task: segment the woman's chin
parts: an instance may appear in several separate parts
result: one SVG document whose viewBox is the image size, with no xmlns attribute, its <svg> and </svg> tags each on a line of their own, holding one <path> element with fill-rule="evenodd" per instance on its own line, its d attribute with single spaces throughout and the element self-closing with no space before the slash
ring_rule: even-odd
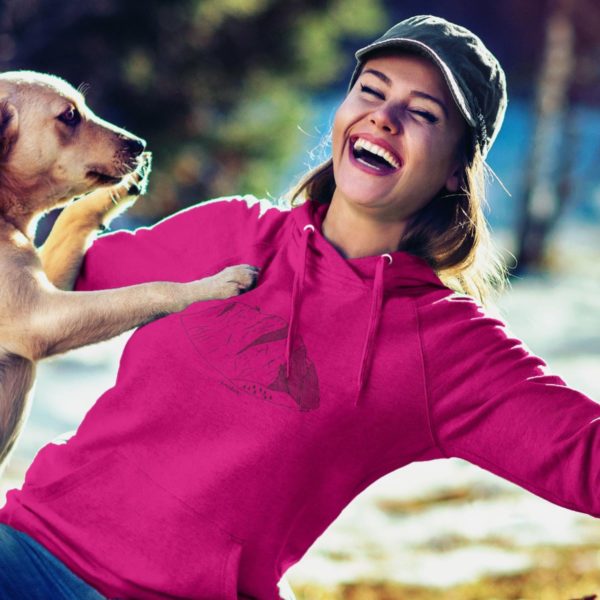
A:
<svg viewBox="0 0 600 600">
<path fill-rule="evenodd" d="M 336 193 L 346 198 L 348 202 L 362 206 L 375 206 L 379 205 L 383 206 L 390 201 L 397 183 L 395 179 L 390 178 L 378 177 L 364 173 L 348 165 L 347 168 L 340 169 L 336 178 Z"/>
<path fill-rule="evenodd" d="M 340 199 L 347 204 L 362 207 L 384 208 L 388 204 L 385 199 L 386 195 L 374 190 L 365 189 L 355 186 L 353 189 L 345 190 L 337 188 Z"/>
</svg>

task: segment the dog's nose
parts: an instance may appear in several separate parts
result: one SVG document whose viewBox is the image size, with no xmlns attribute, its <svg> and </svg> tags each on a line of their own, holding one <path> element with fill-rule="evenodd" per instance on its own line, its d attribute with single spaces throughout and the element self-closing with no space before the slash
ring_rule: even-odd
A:
<svg viewBox="0 0 600 600">
<path fill-rule="evenodd" d="M 145 140 L 138 138 L 128 138 L 124 140 L 124 145 L 128 153 L 129 153 L 133 156 L 139 156 L 144 150 L 146 146 Z"/>
</svg>

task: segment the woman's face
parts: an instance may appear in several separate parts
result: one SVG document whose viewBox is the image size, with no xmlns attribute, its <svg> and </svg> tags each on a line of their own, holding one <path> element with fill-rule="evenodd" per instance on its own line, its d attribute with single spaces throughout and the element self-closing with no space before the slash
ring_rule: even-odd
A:
<svg viewBox="0 0 600 600">
<path fill-rule="evenodd" d="M 368 209 L 373 215 L 387 220 L 404 221 L 425 205 L 444 187 L 451 192 L 459 189 L 461 164 L 459 148 L 466 125 L 457 108 L 438 68 L 427 59 L 412 55 L 388 54 L 368 60 L 354 86 L 337 111 L 334 119 L 332 141 L 334 178 L 336 183 L 334 198 Z"/>
</svg>

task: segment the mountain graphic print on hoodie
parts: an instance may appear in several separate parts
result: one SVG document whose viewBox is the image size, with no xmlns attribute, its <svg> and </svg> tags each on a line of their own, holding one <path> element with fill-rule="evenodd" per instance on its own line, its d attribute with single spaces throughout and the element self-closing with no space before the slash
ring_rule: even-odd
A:
<svg viewBox="0 0 600 600">
<path fill-rule="evenodd" d="M 22 490 L 10 490 L 0 520 L 31 535 L 100 592 L 111 598 L 232 600 L 236 598 L 278 599 L 277 582 L 358 493 L 380 477 L 412 462 L 460 456 L 565 508 L 600 516 L 600 406 L 569 387 L 473 301 L 446 288 L 425 262 L 404 252 L 345 260 L 320 233 L 327 205 L 310 202 L 286 211 L 248 197 L 212 201 L 181 212 L 150 228 L 101 236 L 88 251 L 76 288 L 82 292 L 158 280 L 187 281 L 211 275 L 229 265 L 245 263 L 262 267 L 257 288 L 235 298 L 195 303 L 185 310 L 140 327 L 126 344 L 115 385 L 100 397 L 67 443 L 45 445 L 31 465 Z"/>
</svg>

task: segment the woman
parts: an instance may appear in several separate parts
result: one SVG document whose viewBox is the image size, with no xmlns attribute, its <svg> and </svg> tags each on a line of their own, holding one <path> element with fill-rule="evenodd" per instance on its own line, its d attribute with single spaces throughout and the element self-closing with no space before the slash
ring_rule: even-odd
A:
<svg viewBox="0 0 600 600">
<path fill-rule="evenodd" d="M 358 493 L 383 475 L 412 462 L 456 456 L 471 461 L 561 506 L 600 516 L 593 450 L 598 444 L 599 406 L 555 377 L 472 298 L 484 300 L 499 269 L 487 256 L 488 239 L 478 200 L 477 180 L 483 159 L 498 132 L 506 104 L 504 75 L 496 60 L 470 31 L 430 16 L 407 19 L 357 53 L 358 65 L 334 123 L 332 160 L 316 169 L 292 195 L 311 199 L 287 212 L 251 198 L 220 199 L 180 212 L 152 228 L 103 236 L 88 250 L 76 286 L 81 291 L 121 286 L 151 280 L 187 280 L 208 275 L 227 265 L 244 262 L 262 267 L 258 286 L 241 297 L 202 303 L 138 329 L 125 348 L 115 386 L 99 399 L 68 443 L 42 448 L 29 470 L 23 489 L 11 491 L 0 517 L 4 537 L 35 548 L 38 565 L 54 559 L 93 594 L 122 598 L 278 598 L 277 582 Z M 0 542 L 0 583 L 16 598 L 72 597 L 65 593 L 17 595 L 23 584 L 9 583 Z M 18 582 L 43 577 L 20 555 Z"/>
</svg>

